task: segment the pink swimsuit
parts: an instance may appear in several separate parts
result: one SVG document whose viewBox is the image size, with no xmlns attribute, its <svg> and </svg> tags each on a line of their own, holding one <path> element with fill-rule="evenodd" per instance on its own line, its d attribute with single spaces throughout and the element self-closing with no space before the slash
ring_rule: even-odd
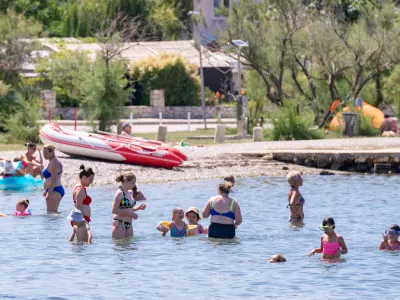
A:
<svg viewBox="0 0 400 300">
<path fill-rule="evenodd" d="M 340 249 L 340 243 L 339 245 L 338 241 L 334 241 L 336 242 L 323 242 L 323 254 L 331 255 L 335 255 Z"/>
</svg>

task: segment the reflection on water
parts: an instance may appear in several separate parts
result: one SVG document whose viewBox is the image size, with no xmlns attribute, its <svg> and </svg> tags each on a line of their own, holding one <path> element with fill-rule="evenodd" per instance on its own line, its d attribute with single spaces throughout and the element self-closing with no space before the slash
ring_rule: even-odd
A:
<svg viewBox="0 0 400 300">
<path fill-rule="evenodd" d="M 0 284 L 0 299 L 159 299 L 185 298 L 208 299 L 224 298 L 240 299 L 245 298 L 254 299 L 298 297 L 305 299 L 325 298 L 332 299 L 354 299 L 397 298 L 398 265 L 400 261 L 400 253 L 391 253 L 378 250 L 382 232 L 391 224 L 400 222 L 397 216 L 398 203 L 396 190 L 400 177 L 391 176 L 306 176 L 301 191 L 307 201 L 305 205 L 305 224 L 288 225 L 287 193 L 289 188 L 283 178 L 258 178 L 236 179 L 234 198 L 240 202 L 243 215 L 243 223 L 237 231 L 237 238 L 231 241 L 227 240 L 209 239 L 202 235 L 183 239 L 164 237 L 154 228 L 160 220 L 169 220 L 174 207 L 180 206 L 186 209 L 194 205 L 201 210 L 208 199 L 215 194 L 217 181 L 187 182 L 140 186 L 148 198 L 146 210 L 138 212 L 140 218 L 133 223 L 135 234 L 133 238 L 117 241 L 111 240 L 111 204 L 116 187 L 89 188 L 88 192 L 92 199 L 92 220 L 93 245 L 74 245 L 67 242 L 72 229 L 66 217 L 73 207 L 71 189 L 68 189 L 57 215 L 47 215 L 40 191 L 25 193 L 0 192 L 0 212 L 10 214 L 14 213 L 16 200 L 26 198 L 31 200 L 32 217 L 20 218 L 8 216 L 0 219 L 0 225 L 2 262 L 0 268 L 3 275 Z M 321 261 L 319 253 L 309 259 L 308 254 L 311 249 L 319 246 L 321 233 L 318 227 L 326 216 L 334 216 L 337 232 L 343 236 L 349 250 L 341 262 Z M 288 259 L 286 263 L 268 264 L 267 258 L 277 253 L 283 254 Z M 207 225 L 207 220 L 201 220 L 202 225 Z"/>
</svg>

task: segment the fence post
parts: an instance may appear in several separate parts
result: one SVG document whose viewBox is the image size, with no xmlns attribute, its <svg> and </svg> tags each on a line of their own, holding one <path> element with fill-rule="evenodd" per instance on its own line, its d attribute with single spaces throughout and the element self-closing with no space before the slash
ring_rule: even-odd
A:
<svg viewBox="0 0 400 300">
<path fill-rule="evenodd" d="M 225 130 L 226 125 L 222 125 L 218 124 L 216 127 L 215 134 L 214 143 L 222 143 L 224 142 Z"/>
<path fill-rule="evenodd" d="M 157 141 L 166 142 L 167 132 L 167 126 L 165 125 L 159 125 L 156 139 Z"/>
<path fill-rule="evenodd" d="M 190 125 L 191 119 L 191 112 L 188 112 L 188 116 L 187 114 L 188 118 L 188 131 L 190 131 L 190 127 L 191 123 Z"/>
<path fill-rule="evenodd" d="M 74 111 L 74 130 L 77 131 L 77 118 L 78 108 L 75 108 Z"/>
<path fill-rule="evenodd" d="M 260 142 L 262 141 L 263 133 L 263 128 L 261 127 L 254 127 L 253 130 L 253 141 L 256 142 Z"/>
<path fill-rule="evenodd" d="M 162 112 L 159 112 L 159 125 L 162 125 Z"/>
</svg>

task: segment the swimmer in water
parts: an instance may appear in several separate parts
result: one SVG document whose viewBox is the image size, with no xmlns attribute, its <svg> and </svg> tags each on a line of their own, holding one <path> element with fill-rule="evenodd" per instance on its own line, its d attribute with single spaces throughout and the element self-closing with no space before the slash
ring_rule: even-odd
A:
<svg viewBox="0 0 400 300">
<path fill-rule="evenodd" d="M 190 207 L 185 214 L 185 216 L 189 223 L 189 225 L 196 225 L 197 227 L 197 233 L 200 234 L 207 234 L 208 230 L 208 228 L 204 229 L 201 224 L 198 223 L 201 218 L 200 219 L 200 214 L 198 209 L 195 207 Z"/>
<path fill-rule="evenodd" d="M 27 199 L 23 199 L 25 200 L 18 200 L 16 203 L 16 211 L 14 212 L 14 216 L 30 216 L 31 214 L 30 210 L 28 208 L 29 204 L 29 200 Z"/>
<path fill-rule="evenodd" d="M 276 254 L 274 255 L 268 259 L 269 264 L 270 263 L 273 263 L 286 262 L 286 258 L 282 255 L 280 254 Z"/>
<path fill-rule="evenodd" d="M 312 250 L 309 254 L 310 257 L 316 253 L 322 253 L 322 259 L 336 259 L 340 258 L 342 254 L 348 253 L 346 245 L 342 236 L 335 233 L 335 223 L 333 218 L 328 217 L 323 220 L 322 225 L 318 228 L 325 233 L 321 238 L 321 243 L 320 247 Z"/>
<path fill-rule="evenodd" d="M 71 220 L 72 225 L 73 223 L 73 228 L 72 233 L 69 239 L 70 242 L 73 242 L 76 236 L 78 244 L 79 243 L 86 243 L 90 244 L 92 240 L 92 236 L 89 225 L 84 218 L 81 211 L 77 209 L 75 209 L 71 211 L 71 212 L 67 218 L 67 219 Z"/>
<path fill-rule="evenodd" d="M 183 237 L 187 236 L 187 232 L 188 226 L 183 220 L 185 215 L 183 209 L 179 207 L 173 209 L 172 216 L 172 222 L 171 222 L 166 226 L 157 226 L 157 229 L 163 232 L 162 236 L 165 236 L 168 231 L 170 231 L 171 237 Z"/>
<path fill-rule="evenodd" d="M 380 244 L 379 249 L 380 250 L 384 250 L 395 251 L 400 250 L 400 242 L 398 239 L 400 235 L 400 226 L 396 224 L 394 224 L 387 229 L 386 229 L 384 234 L 382 234 L 383 240 Z"/>
<path fill-rule="evenodd" d="M 286 179 L 291 188 L 288 194 L 288 205 L 286 206 L 290 208 L 290 212 L 289 223 L 301 223 L 304 219 L 304 213 L 303 208 L 305 201 L 298 188 L 303 185 L 303 180 L 301 174 L 298 172 L 291 172 L 287 175 Z"/>
</svg>

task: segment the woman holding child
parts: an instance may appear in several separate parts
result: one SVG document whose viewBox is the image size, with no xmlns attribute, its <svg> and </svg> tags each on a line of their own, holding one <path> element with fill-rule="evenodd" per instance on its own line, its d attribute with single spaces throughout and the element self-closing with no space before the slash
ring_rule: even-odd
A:
<svg viewBox="0 0 400 300">
<path fill-rule="evenodd" d="M 232 186 L 231 182 L 224 181 L 218 185 L 218 195 L 210 198 L 203 209 L 202 214 L 204 218 L 208 218 L 211 215 L 210 219 L 211 223 L 208 230 L 208 236 L 214 238 L 227 238 L 231 239 L 235 237 L 235 231 L 242 222 L 242 217 L 240 207 L 238 203 L 233 199 L 229 197 Z"/>
</svg>

